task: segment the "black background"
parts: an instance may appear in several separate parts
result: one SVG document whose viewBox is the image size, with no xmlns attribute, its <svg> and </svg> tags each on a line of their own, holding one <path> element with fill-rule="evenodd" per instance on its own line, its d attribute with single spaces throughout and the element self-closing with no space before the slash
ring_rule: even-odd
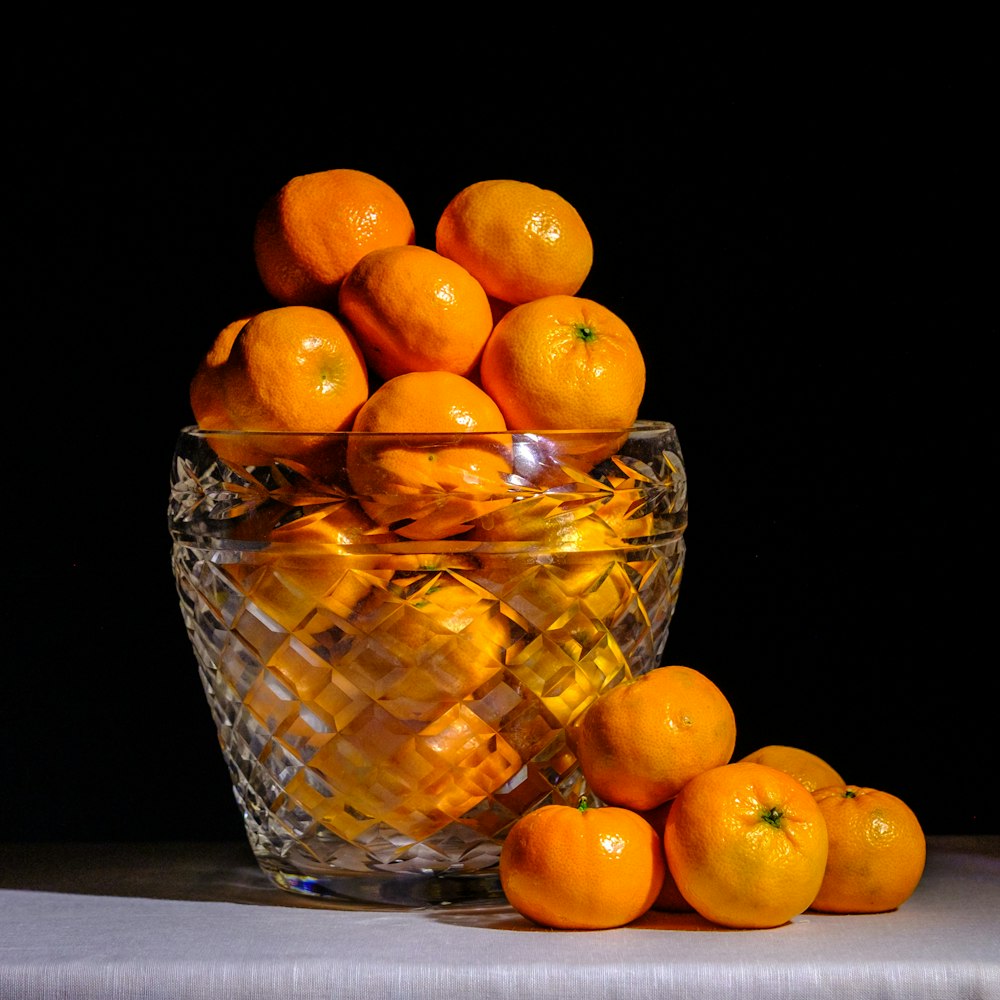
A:
<svg viewBox="0 0 1000 1000">
<path fill-rule="evenodd" d="M 401 43 L 392 55 L 334 34 L 308 43 L 219 44 L 200 53 L 144 35 L 121 47 L 76 39 L 15 46 L 7 65 L 9 278 L 5 304 L 6 444 L 1 838 L 12 840 L 157 840 L 243 838 L 242 829 L 181 620 L 169 564 L 166 503 L 175 432 L 190 420 L 186 385 L 220 326 L 267 301 L 255 273 L 250 236 L 262 201 L 294 175 L 343 165 L 369 171 L 393 185 L 412 209 L 419 243 L 432 246 L 435 219 L 453 194 L 475 180 L 507 176 L 555 189 L 581 210 L 595 241 L 595 265 L 583 290 L 628 321 L 647 355 L 648 383 L 641 414 L 677 425 L 690 479 L 688 560 L 665 660 L 701 669 L 723 689 L 737 713 L 739 756 L 769 742 L 802 746 L 824 757 L 850 781 L 897 793 L 913 806 L 928 833 L 995 832 L 996 688 L 992 627 L 993 542 L 987 486 L 995 456 L 986 409 L 997 314 L 976 305 L 997 285 L 988 265 L 997 230 L 986 156 L 990 102 L 976 54 L 885 46 L 816 51 L 703 51 L 680 62 L 674 50 L 589 28 L 590 46 L 546 49 L 528 32 Z"/>
</svg>

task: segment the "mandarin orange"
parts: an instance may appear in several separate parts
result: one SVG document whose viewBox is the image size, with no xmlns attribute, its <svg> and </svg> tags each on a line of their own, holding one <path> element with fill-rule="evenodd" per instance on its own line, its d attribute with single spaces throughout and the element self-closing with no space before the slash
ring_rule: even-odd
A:
<svg viewBox="0 0 1000 1000">
<path fill-rule="evenodd" d="M 717 924 L 738 928 L 760 928 L 780 926 L 808 908 L 820 889 L 828 857 L 828 837 L 823 815 L 811 793 L 796 779 L 782 771 L 752 762 L 737 762 L 714 767 L 695 776 L 683 786 L 670 808 L 665 824 L 664 843 L 668 866 L 682 896 L 700 915 Z"/>
<path fill-rule="evenodd" d="M 222 382 L 224 367 L 229 357 L 233 342 L 252 314 L 247 314 L 228 323 L 219 331 L 197 367 L 189 388 L 189 399 L 192 412 L 199 427 L 205 430 L 232 430 L 234 426 L 225 407 Z"/>
<path fill-rule="evenodd" d="M 642 811 L 650 810 L 675 797 L 688 782 L 701 772 L 729 762 L 735 745 L 736 729 L 734 711 L 722 691 L 705 674 L 685 666 L 662 666 L 607 690 L 593 703 L 573 730 L 573 745 L 590 788 L 605 802 Z"/>
<path fill-rule="evenodd" d="M 693 908 L 681 894 L 670 870 L 668 861 L 666 867 L 663 885 L 652 907 L 655 910 L 667 912 L 693 912 Z M 666 821 L 674 800 L 669 800 L 652 810 L 640 813 L 650 824 L 662 840 L 664 836 Z"/>
<path fill-rule="evenodd" d="M 395 718 L 429 720 L 442 715 L 449 705 L 470 698 L 477 689 L 504 668 L 504 651 L 510 638 L 510 622 L 503 613 L 497 600 L 458 573 L 429 569 L 396 572 L 385 585 L 373 586 L 352 612 L 351 626 L 372 637 L 365 654 L 347 669 L 347 676 L 361 687 L 374 693 L 379 704 Z M 414 661 L 413 651 L 420 650 L 418 661 Z"/>
<path fill-rule="evenodd" d="M 829 837 L 829 855 L 822 884 L 810 907 L 816 911 L 842 913 L 870 913 L 894 910 L 910 898 L 920 882 L 926 861 L 926 842 L 920 822 L 911 808 L 894 794 L 874 789 L 838 783 L 814 790 L 813 795 L 825 820 Z"/>
<path fill-rule="evenodd" d="M 386 381 L 371 394 L 356 416 L 347 451 L 347 472 L 352 486 L 372 519 L 408 538 L 437 539 L 468 531 L 475 518 L 512 502 L 504 477 L 511 472 L 510 443 L 500 411 L 492 399 L 470 380 L 451 372 L 410 372 Z"/>
<path fill-rule="evenodd" d="M 252 244 L 257 268 L 266 290 L 282 305 L 306 305 L 335 308 L 338 289 L 347 272 L 367 253 L 379 247 L 413 243 L 415 238 L 413 219 L 403 199 L 389 184 L 367 172 L 342 167 L 293 177 L 265 202 L 257 218 Z"/>
<path fill-rule="evenodd" d="M 295 795 L 305 808 L 338 836 L 355 841 L 378 823 L 385 823 L 410 839 L 420 841 L 465 815 L 518 772 L 523 765 L 520 755 L 492 726 L 461 702 L 425 723 L 395 719 L 384 707 L 369 701 L 367 695 L 347 710 L 344 691 L 332 684 L 308 704 L 322 717 L 343 714 L 349 718 L 311 757 L 309 770 L 321 775 L 331 791 L 327 794 L 295 782 Z"/>
<path fill-rule="evenodd" d="M 496 401 L 510 430 L 575 429 L 627 429 L 635 421 L 645 388 L 646 365 L 637 340 L 625 321 L 604 306 L 589 299 L 566 295 L 552 295 L 513 307 L 496 325 L 485 346 L 481 362 L 481 385 Z M 607 446 L 613 448 L 619 439 L 613 437 Z"/>
<path fill-rule="evenodd" d="M 339 312 L 354 333 L 371 369 L 385 380 L 412 371 L 447 371 L 469 377 L 475 370 L 485 343 L 493 328 L 493 313 L 483 287 L 459 264 L 429 249 L 413 245 L 385 247 L 366 254 L 350 271 L 339 288 Z"/>
<path fill-rule="evenodd" d="M 459 263 L 478 279 L 491 297 L 514 305 L 552 294 L 576 294 L 593 266 L 593 240 L 579 212 L 563 196 L 530 183 L 506 179 L 477 181 L 463 189 L 447 204 L 436 225 L 435 242 L 437 251 Z"/>
<path fill-rule="evenodd" d="M 665 865 L 660 837 L 643 817 L 629 810 L 612 807 L 587 808 L 585 800 L 580 806 L 546 805 L 524 815 L 513 824 L 501 848 L 499 871 L 502 887 L 509 903 L 526 918 L 542 926 L 565 929 L 607 929 L 631 923 L 651 908 L 663 883 Z"/>
<path fill-rule="evenodd" d="M 810 791 L 830 785 L 842 784 L 843 780 L 839 773 L 824 760 L 811 752 L 800 748 L 781 745 L 766 745 L 745 756 L 741 760 L 764 764 L 785 772 L 796 778 Z"/>
<path fill-rule="evenodd" d="M 368 378 L 363 356 L 352 335 L 335 316 L 324 310 L 308 306 L 285 306 L 259 312 L 238 333 L 225 366 L 224 403 L 234 425 L 241 430 L 321 434 L 349 429 L 358 411 L 368 396 Z"/>
</svg>

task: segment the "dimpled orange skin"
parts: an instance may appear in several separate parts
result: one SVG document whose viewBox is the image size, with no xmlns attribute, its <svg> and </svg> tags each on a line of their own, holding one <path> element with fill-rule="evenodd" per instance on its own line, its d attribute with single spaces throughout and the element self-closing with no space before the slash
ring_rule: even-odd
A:
<svg viewBox="0 0 1000 1000">
<path fill-rule="evenodd" d="M 666 819 L 664 843 L 668 866 L 683 898 L 703 917 L 719 925 L 737 928 L 763 928 L 780 926 L 806 910 L 816 897 L 822 881 L 828 854 L 828 835 L 823 815 L 811 792 L 789 774 L 754 762 L 736 762 L 705 771 L 690 780 L 676 797 Z"/>
<path fill-rule="evenodd" d="M 335 308 L 339 286 L 350 269 L 369 251 L 385 246 L 414 243 L 414 223 L 405 202 L 393 188 L 380 179 L 360 170 L 337 168 L 293 177 L 268 199 L 257 217 L 252 245 L 258 272 L 267 291 L 281 304 Z"/>
<path fill-rule="evenodd" d="M 816 790 L 813 794 L 826 821 L 830 842 L 829 857 L 822 885 L 810 908 L 817 911 L 837 913 L 870 913 L 894 910 L 910 898 L 920 882 L 926 862 L 926 842 L 919 820 L 907 804 L 890 793 L 854 785 L 839 784 Z"/>
<path fill-rule="evenodd" d="M 534 300 L 509 310 L 495 326 L 482 353 L 480 380 L 483 387 L 496 401 L 510 430 L 629 428 L 636 418 L 645 388 L 646 369 L 642 352 L 631 329 L 619 317 L 598 302 L 576 296 L 558 295 Z"/>
<path fill-rule="evenodd" d="M 527 182 L 501 179 L 478 181 L 461 190 L 444 209 L 436 227 L 435 244 L 437 251 L 461 264 L 478 279 L 492 299 L 515 304 L 554 294 L 576 294 L 589 274 L 593 261 L 593 243 L 589 232 L 577 210 L 561 195 Z"/>
<path fill-rule="evenodd" d="M 651 810 L 676 796 L 690 779 L 705 770 L 729 762 L 735 746 L 736 726 L 733 709 L 720 689 L 707 676 L 687 666 L 663 666 L 608 690 L 595 701 L 571 732 L 574 748 L 588 784 L 604 802 L 641 811 Z"/>
<path fill-rule="evenodd" d="M 412 371 L 446 371 L 465 376 L 473 374 L 493 325 L 493 312 L 483 287 L 461 265 L 429 249 L 410 245 L 384 248 L 367 253 L 348 274 L 339 290 L 339 311 L 355 335 L 371 368 L 384 380 Z"/>
<path fill-rule="evenodd" d="M 286 306 L 260 312 L 247 322 L 235 339 L 224 372 L 224 404 L 234 426 L 241 430 L 322 434 L 349 429 L 357 412 L 368 397 L 367 369 L 362 354 L 352 335 L 335 316 L 324 310 L 306 306 Z"/>
<path fill-rule="evenodd" d="M 631 923 L 650 909 L 662 886 L 665 870 L 660 838 L 647 821 L 634 812 L 613 807 L 577 808 L 566 805 L 547 805 L 524 815 L 513 825 L 501 849 L 499 868 L 501 884 L 509 903 L 526 918 L 542 926 L 563 929 L 592 930 L 618 927 Z"/>
</svg>

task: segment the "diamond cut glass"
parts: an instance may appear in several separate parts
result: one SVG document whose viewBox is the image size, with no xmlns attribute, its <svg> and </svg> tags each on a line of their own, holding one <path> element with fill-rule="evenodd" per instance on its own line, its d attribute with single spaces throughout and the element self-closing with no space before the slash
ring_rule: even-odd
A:
<svg viewBox="0 0 1000 1000">
<path fill-rule="evenodd" d="M 387 481 L 379 494 L 355 495 L 346 471 L 352 447 L 374 462 L 383 449 L 404 447 L 446 462 L 456 436 L 339 434 L 311 436 L 181 431 L 174 454 L 168 514 L 180 607 L 254 854 L 274 885 L 342 906 L 405 907 L 502 901 L 497 869 L 503 836 L 518 816 L 547 803 L 576 804 L 587 791 L 572 751 L 572 728 L 598 693 L 660 664 L 685 562 L 686 477 L 675 429 L 665 422 L 640 422 L 628 431 L 490 434 L 489 445 L 502 450 L 510 472 L 491 482 L 468 475 L 462 488 L 437 488 L 433 474 L 417 486 Z M 479 435 L 461 435 L 463 448 Z"/>
</svg>

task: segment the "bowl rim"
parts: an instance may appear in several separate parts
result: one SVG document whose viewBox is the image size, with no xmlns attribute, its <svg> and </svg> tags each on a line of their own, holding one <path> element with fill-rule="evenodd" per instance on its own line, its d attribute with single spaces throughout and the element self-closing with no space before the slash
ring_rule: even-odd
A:
<svg viewBox="0 0 1000 1000">
<path fill-rule="evenodd" d="M 643 418 L 636 420 L 630 427 L 554 428 L 524 429 L 479 429 L 464 431 L 455 428 L 439 431 L 301 431 L 222 429 L 203 428 L 194 423 L 181 427 L 180 436 L 205 439 L 209 438 L 270 440 L 277 439 L 295 439 L 390 438 L 434 439 L 470 436 L 506 436 L 515 438 L 534 439 L 557 437 L 566 438 L 583 438 L 595 435 L 623 435 L 629 437 L 676 432 L 676 426 L 670 421 Z"/>
</svg>

